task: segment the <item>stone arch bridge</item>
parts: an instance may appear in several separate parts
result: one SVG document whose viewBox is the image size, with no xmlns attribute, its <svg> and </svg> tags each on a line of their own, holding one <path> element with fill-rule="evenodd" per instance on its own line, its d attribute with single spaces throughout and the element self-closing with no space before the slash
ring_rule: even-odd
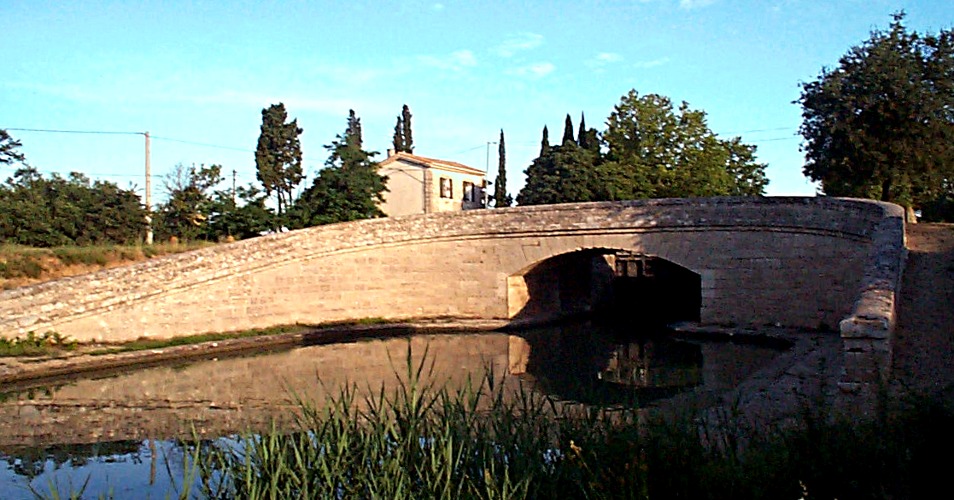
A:
<svg viewBox="0 0 954 500">
<path fill-rule="evenodd" d="M 79 340 L 127 340 L 246 329 L 293 323 L 311 324 L 370 317 L 399 319 L 429 317 L 486 318 L 534 321 L 595 306 L 603 286 L 615 276 L 637 276 L 655 269 L 679 269 L 683 290 L 669 291 L 689 305 L 684 318 L 713 324 L 780 325 L 815 329 L 840 326 L 847 351 L 863 359 L 890 359 L 890 333 L 894 325 L 894 297 L 904 260 L 903 213 L 899 207 L 877 202 L 827 198 L 701 198 L 571 204 L 472 211 L 369 220 L 311 228 L 232 243 L 0 293 L 0 336 L 52 330 Z M 859 377 L 872 370 L 859 364 Z"/>
</svg>

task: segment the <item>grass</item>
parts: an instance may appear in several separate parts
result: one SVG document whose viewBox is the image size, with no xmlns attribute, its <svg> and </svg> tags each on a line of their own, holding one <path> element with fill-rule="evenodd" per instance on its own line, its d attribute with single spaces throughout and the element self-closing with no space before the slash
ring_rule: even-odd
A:
<svg viewBox="0 0 954 500">
<path fill-rule="evenodd" d="M 94 350 L 89 352 L 90 355 L 101 355 L 121 353 L 165 348 L 177 346 L 189 345 L 233 339 L 265 336 L 292 333 L 300 333 L 314 329 L 306 325 L 282 325 L 280 326 L 235 332 L 208 333 L 164 339 L 140 339 L 112 347 Z"/>
<path fill-rule="evenodd" d="M 539 498 L 685 498 L 689 499 L 932 498 L 946 488 L 949 462 L 943 458 L 954 445 L 954 411 L 927 401 L 909 401 L 905 409 L 878 413 L 875 419 L 858 422 L 806 404 L 798 425 L 784 430 L 754 426 L 731 408 L 721 412 L 647 415 L 634 407 L 614 410 L 560 402 L 512 383 L 504 383 L 492 372 L 454 392 L 435 382 L 426 351 L 422 362 L 414 365 L 409 347 L 403 367 L 395 368 L 400 384 L 393 390 L 360 391 L 356 385 L 346 386 L 325 401 L 311 402 L 298 399 L 297 425 L 292 432 L 274 427 L 266 433 L 182 444 L 185 460 L 179 472 L 166 467 L 179 498 L 365 498 L 516 499 Z M 49 495 L 34 491 L 38 498 L 59 498 L 55 483 L 49 483 Z M 87 482 L 69 498 L 83 496 Z"/>
<path fill-rule="evenodd" d="M 122 246 L 118 245 L 90 246 L 75 246 L 48 248 L 38 248 L 7 244 L 0 245 L 0 280 L 10 280 L 10 283 L 1 283 L 6 289 L 24 283 L 54 279 L 76 273 L 68 268 L 80 266 L 93 269 L 103 268 L 116 263 L 130 263 L 162 255 L 183 252 L 205 247 L 214 243 L 198 241 L 186 243 L 159 243 L 147 246 L 141 245 Z"/>
<path fill-rule="evenodd" d="M 918 404 L 905 411 L 861 423 L 834 417 L 816 409 L 806 409 L 798 428 L 779 430 L 754 428 L 732 410 L 704 418 L 699 414 L 648 418 L 637 409 L 612 410 L 560 403 L 524 388 L 507 390 L 490 375 L 455 392 L 429 382 L 424 362 L 413 367 L 409 350 L 400 388 L 390 393 L 382 389 L 360 399 L 356 386 L 343 388 L 336 396 L 316 404 L 299 400 L 298 431 L 288 433 L 275 428 L 263 434 L 247 434 L 236 440 L 193 443 L 201 497 L 206 498 L 655 498 L 717 499 L 722 498 L 923 498 L 946 486 L 947 460 L 940 460 L 954 444 L 954 413 L 933 404 Z"/>
<path fill-rule="evenodd" d="M 0 336 L 0 357 L 35 357 L 56 355 L 61 354 L 65 351 L 71 351 L 76 349 L 77 343 L 58 333 L 50 331 L 39 335 L 32 331 L 23 337 L 5 338 Z"/>
</svg>

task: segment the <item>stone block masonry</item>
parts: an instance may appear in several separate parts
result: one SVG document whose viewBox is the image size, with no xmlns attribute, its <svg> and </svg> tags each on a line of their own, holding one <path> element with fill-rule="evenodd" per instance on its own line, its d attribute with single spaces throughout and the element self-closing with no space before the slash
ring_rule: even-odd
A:
<svg viewBox="0 0 954 500">
<path fill-rule="evenodd" d="M 556 205 L 445 213 L 370 220 L 325 226 L 247 240 L 151 260 L 130 266 L 0 292 L 0 335 L 8 337 L 51 330 L 81 341 L 125 341 L 143 337 L 171 337 L 214 331 L 231 331 L 293 323 L 310 324 L 370 317 L 397 319 L 444 316 L 503 319 L 519 317 L 532 297 L 518 289 L 527 273 L 554 257 L 581 251 L 620 250 L 666 259 L 701 276 L 701 322 L 756 326 L 768 324 L 812 328 L 840 326 L 846 345 L 846 381 L 884 371 L 883 359 L 890 359 L 890 337 L 894 327 L 894 302 L 904 257 L 902 212 L 898 206 L 870 201 L 823 198 L 699 198 Z M 871 360 L 880 361 L 874 371 L 863 367 Z"/>
</svg>

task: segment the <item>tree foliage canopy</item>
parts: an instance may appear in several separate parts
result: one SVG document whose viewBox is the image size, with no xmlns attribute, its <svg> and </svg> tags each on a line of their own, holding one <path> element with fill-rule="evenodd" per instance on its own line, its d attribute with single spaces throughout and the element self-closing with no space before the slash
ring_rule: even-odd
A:
<svg viewBox="0 0 954 500">
<path fill-rule="evenodd" d="M 268 195 L 275 194 L 279 217 L 293 201 L 293 190 L 304 178 L 302 170 L 302 156 L 299 137 L 303 131 L 297 124 L 297 119 L 287 123 L 288 115 L 283 103 L 278 103 L 262 110 L 262 122 L 255 156 L 257 171 L 257 177 Z"/>
<path fill-rule="evenodd" d="M 17 150 L 23 145 L 19 141 L 11 137 L 6 130 L 0 128 L 0 164 L 7 165 L 14 163 L 25 163 L 25 156 Z"/>
<path fill-rule="evenodd" d="M 413 144 L 413 135 L 411 122 L 412 116 L 408 105 L 404 104 L 400 115 L 398 115 L 394 129 L 392 141 L 393 148 L 395 152 L 404 152 L 413 154 L 414 145 Z"/>
<path fill-rule="evenodd" d="M 572 123 L 567 120 L 562 145 L 550 146 L 545 129 L 540 156 L 526 169 L 527 183 L 516 199 L 521 205 L 571 202 L 624 200 L 641 198 L 734 195 L 762 195 L 767 182 L 764 172 L 765 165 L 755 162 L 755 146 L 743 144 L 739 138 L 720 140 L 708 127 L 704 111 L 693 110 L 684 102 L 676 110 L 668 97 L 652 94 L 640 97 L 634 89 L 623 97 L 608 119 L 606 131 L 601 135 L 594 129 L 586 129 L 584 116 L 577 137 L 573 138 Z"/>
<path fill-rule="evenodd" d="M 325 168 L 321 170 L 311 186 L 304 191 L 294 205 L 291 216 L 292 225 L 297 228 L 385 216 L 379 207 L 383 199 L 387 178 L 378 173 L 377 163 L 372 158 L 378 153 L 365 151 L 361 146 L 362 142 L 360 122 L 352 110 L 349 115 L 348 126 L 344 134 L 339 136 L 329 145 L 324 146 L 330 152 Z"/>
<path fill-rule="evenodd" d="M 182 241 L 193 240 L 222 241 L 231 238 L 240 239 L 253 237 L 274 229 L 280 224 L 274 211 L 264 205 L 268 196 L 254 185 L 236 186 L 234 191 L 214 189 L 223 181 L 221 165 L 187 167 L 178 163 L 167 176 L 164 183 L 168 198 L 157 210 L 154 226 L 158 240 L 166 240 L 174 236 Z"/>
<path fill-rule="evenodd" d="M 799 102 L 802 107 L 803 123 L 799 131 L 805 140 L 801 149 L 806 153 L 805 175 L 821 183 L 825 195 L 866 197 L 918 207 L 954 194 L 954 51 L 954 30 L 942 31 L 936 35 L 922 35 L 907 31 L 903 24 L 904 13 L 897 13 L 887 31 L 873 30 L 869 39 L 851 49 L 840 60 L 837 68 L 823 70 L 816 80 L 803 84 Z"/>
<path fill-rule="evenodd" d="M 156 222 L 156 231 L 159 238 L 164 239 L 174 236 L 182 240 L 197 240 L 207 232 L 208 222 L 213 213 L 212 188 L 222 181 L 221 165 L 201 166 L 197 170 L 195 166 L 188 167 L 179 162 L 165 178 L 164 186 L 169 199 L 159 207 Z"/>
<path fill-rule="evenodd" d="M 55 174 L 46 179 L 32 167 L 19 168 L 0 188 L 0 241 L 40 247 L 71 245 L 130 244 L 139 242 L 145 228 L 145 210 L 138 196 L 133 189 L 121 189 L 116 184 L 100 181 L 92 182 L 82 174 L 74 172 L 67 179 Z"/>
</svg>

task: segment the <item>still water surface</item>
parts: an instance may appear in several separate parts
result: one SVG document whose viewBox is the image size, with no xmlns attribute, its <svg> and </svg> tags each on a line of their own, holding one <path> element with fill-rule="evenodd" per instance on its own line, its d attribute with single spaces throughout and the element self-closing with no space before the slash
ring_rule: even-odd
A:
<svg viewBox="0 0 954 500">
<path fill-rule="evenodd" d="M 595 405 L 653 405 L 681 393 L 709 393 L 731 389 L 782 352 L 779 345 L 679 339 L 664 331 L 646 333 L 596 326 L 589 322 L 505 333 L 467 332 L 382 337 L 373 333 L 332 344 L 299 346 L 291 349 L 126 371 L 0 394 L 0 498 L 33 498 L 30 487 L 48 496 L 53 486 L 63 492 L 79 490 L 87 480 L 86 493 L 92 497 L 109 492 L 117 497 L 162 498 L 180 491 L 185 458 L 177 440 L 220 437 L 292 423 L 296 397 L 315 402 L 337 393 L 343 385 L 357 384 L 359 388 L 394 388 L 406 369 L 408 351 L 415 366 L 427 355 L 427 366 L 434 362 L 429 382 L 454 388 L 489 375 L 498 383 L 521 384 L 560 399 Z"/>
</svg>

